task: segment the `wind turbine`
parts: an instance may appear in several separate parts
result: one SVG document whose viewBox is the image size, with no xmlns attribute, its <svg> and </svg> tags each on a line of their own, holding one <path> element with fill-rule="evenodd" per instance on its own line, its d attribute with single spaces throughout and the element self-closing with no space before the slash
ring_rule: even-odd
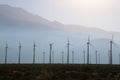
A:
<svg viewBox="0 0 120 80">
<path fill-rule="evenodd" d="M 50 43 L 49 45 L 50 47 L 50 52 L 49 61 L 50 65 L 52 60 L 51 59 L 52 50 L 52 47 L 54 43 Z"/>
<path fill-rule="evenodd" d="M 43 52 L 43 64 L 45 64 L 45 52 Z"/>
<path fill-rule="evenodd" d="M 5 52 L 5 64 L 7 64 L 7 53 L 8 45 L 6 41 Z"/>
<path fill-rule="evenodd" d="M 18 45 L 19 49 L 19 53 L 18 64 L 20 64 L 21 58 L 21 43 L 19 41 L 19 47 Z"/>
<path fill-rule="evenodd" d="M 35 64 L 35 52 L 36 46 L 35 41 L 33 41 L 33 64 Z"/>
<path fill-rule="evenodd" d="M 112 59 L 113 49 L 113 45 L 118 46 L 114 43 L 113 39 L 113 35 L 112 34 L 112 39 L 110 41 L 110 65 L 112 65 L 113 57 Z"/>
<path fill-rule="evenodd" d="M 74 64 L 74 49 L 72 52 L 72 64 Z"/>
<path fill-rule="evenodd" d="M 90 62 L 89 59 L 90 61 L 89 57 L 90 59 L 89 47 L 92 46 L 93 46 L 90 42 L 90 37 L 88 36 L 87 49 L 87 64 L 91 63 Z"/>
</svg>

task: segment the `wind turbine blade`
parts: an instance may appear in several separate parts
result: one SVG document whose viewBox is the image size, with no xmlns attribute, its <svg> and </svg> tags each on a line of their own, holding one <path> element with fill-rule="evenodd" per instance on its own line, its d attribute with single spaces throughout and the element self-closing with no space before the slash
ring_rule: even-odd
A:
<svg viewBox="0 0 120 80">
<path fill-rule="evenodd" d="M 73 45 L 69 43 L 70 46 L 74 46 Z"/>
<path fill-rule="evenodd" d="M 119 47 L 118 46 L 114 41 L 113 44 L 115 47 Z"/>
<path fill-rule="evenodd" d="M 95 54 L 96 53 L 99 51 L 95 50 Z"/>
<path fill-rule="evenodd" d="M 35 41 L 33 39 L 33 44 L 35 44 Z"/>
<path fill-rule="evenodd" d="M 90 42 L 90 46 L 95 47 L 91 44 Z"/>
<path fill-rule="evenodd" d="M 65 50 L 67 47 L 68 46 L 65 46 Z"/>
<path fill-rule="evenodd" d="M 55 42 L 50 43 L 53 45 L 54 43 Z"/>
</svg>

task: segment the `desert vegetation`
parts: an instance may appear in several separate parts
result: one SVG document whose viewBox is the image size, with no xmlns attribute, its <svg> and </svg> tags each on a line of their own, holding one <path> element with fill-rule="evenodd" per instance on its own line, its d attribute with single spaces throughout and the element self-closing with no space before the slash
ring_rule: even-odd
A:
<svg viewBox="0 0 120 80">
<path fill-rule="evenodd" d="M 0 80 L 119 80 L 120 76 L 120 66 L 118 65 L 110 65 L 112 66 L 108 65 L 76 65 L 78 64 L 74 65 L 70 64 L 69 65 L 61 64 L 19 64 L 21 65 L 15 64 L 7 64 L 5 65 L 1 64 L 0 67 Z"/>
</svg>

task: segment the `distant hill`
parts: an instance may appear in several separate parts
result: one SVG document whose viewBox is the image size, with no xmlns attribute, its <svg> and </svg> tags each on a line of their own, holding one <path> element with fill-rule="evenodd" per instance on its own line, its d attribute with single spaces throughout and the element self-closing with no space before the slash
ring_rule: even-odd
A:
<svg viewBox="0 0 120 80">
<path fill-rule="evenodd" d="M 95 33 L 101 35 L 99 34 L 103 34 L 103 35 L 105 34 L 107 35 L 112 32 L 108 32 L 104 30 L 97 28 L 93 28 L 95 27 L 89 28 L 84 26 L 78 25 L 66 25 L 61 23 L 57 21 L 50 22 L 52 21 L 47 20 L 42 17 L 41 16 L 32 14 L 21 8 L 9 6 L 10 5 L 0 5 L 0 25 L 9 25 L 9 27 L 12 26 L 24 26 L 24 27 L 28 26 L 26 27 L 30 26 L 28 27 L 32 26 L 33 28 L 33 25 L 35 29 L 36 25 L 38 28 L 38 25 L 40 29 L 41 27 L 47 29 L 56 29 L 66 31 L 77 33 L 91 34 Z"/>
<path fill-rule="evenodd" d="M 50 21 L 47 20 L 37 15 L 33 15 L 21 8 L 8 6 L 9 5 L 0 5 L 0 17 L 1 17 L 0 21 L 4 21 L 4 23 L 8 23 L 6 22 L 13 24 L 39 24 L 37 25 L 42 24 L 46 24 L 44 25 L 50 24 Z"/>
</svg>

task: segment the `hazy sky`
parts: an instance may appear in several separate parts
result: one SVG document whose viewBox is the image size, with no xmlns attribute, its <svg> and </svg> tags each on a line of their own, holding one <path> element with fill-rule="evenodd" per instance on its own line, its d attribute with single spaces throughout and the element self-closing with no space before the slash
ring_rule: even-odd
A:
<svg viewBox="0 0 120 80">
<path fill-rule="evenodd" d="M 89 27 L 97 27 L 102 28 L 108 30 L 113 30 L 120 31 L 120 0 L 0 0 L 0 4 L 8 4 L 14 6 L 15 6 L 23 8 L 28 11 L 32 13 L 37 14 L 51 21 L 57 20 L 58 21 L 62 23 L 69 24 L 76 24 L 83 25 Z"/>
</svg>

